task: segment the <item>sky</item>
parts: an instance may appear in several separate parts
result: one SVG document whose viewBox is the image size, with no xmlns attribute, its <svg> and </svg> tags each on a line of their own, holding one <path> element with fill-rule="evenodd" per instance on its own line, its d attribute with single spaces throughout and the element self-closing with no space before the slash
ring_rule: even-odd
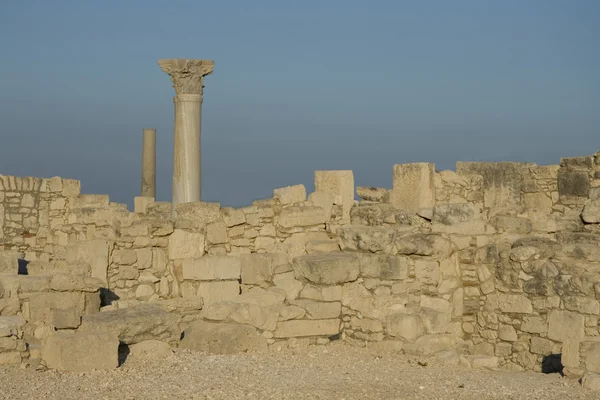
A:
<svg viewBox="0 0 600 400">
<path fill-rule="evenodd" d="M 314 169 L 353 169 L 356 186 L 391 187 L 393 164 L 413 162 L 434 162 L 437 169 L 454 169 L 456 161 L 523 161 L 557 165 L 561 157 L 591 155 L 600 149 L 600 0 L 371 0 L 209 0 L 0 0 L 0 175 L 80 178 L 84 194 L 110 194 L 110 200 L 130 205 L 141 190 L 142 128 L 157 128 L 157 201 L 170 201 L 173 148 L 173 91 L 169 77 L 156 64 L 162 58 L 214 59 L 215 71 L 205 78 L 202 129 L 202 200 L 219 202 L 224 206 L 246 206 L 256 199 L 271 197 L 273 188 L 302 183 L 312 192 Z"/>
</svg>

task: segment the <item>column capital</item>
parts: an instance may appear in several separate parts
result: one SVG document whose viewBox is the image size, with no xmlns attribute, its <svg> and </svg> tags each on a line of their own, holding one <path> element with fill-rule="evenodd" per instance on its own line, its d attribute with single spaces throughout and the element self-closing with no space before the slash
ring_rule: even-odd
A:
<svg viewBox="0 0 600 400">
<path fill-rule="evenodd" d="M 214 66 L 214 61 L 210 60 L 176 59 L 162 59 L 157 62 L 161 69 L 166 73 L 170 75 L 173 86 L 177 95 L 184 94 L 195 94 L 202 95 L 204 86 L 203 83 L 204 76 L 208 75 L 213 72 Z"/>
</svg>

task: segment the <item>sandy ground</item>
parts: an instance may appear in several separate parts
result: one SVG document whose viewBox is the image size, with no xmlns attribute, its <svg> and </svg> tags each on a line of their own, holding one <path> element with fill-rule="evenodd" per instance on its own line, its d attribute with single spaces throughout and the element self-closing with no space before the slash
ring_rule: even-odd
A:
<svg viewBox="0 0 600 400">
<path fill-rule="evenodd" d="M 546 375 L 529 372 L 495 372 L 444 366 L 431 359 L 421 359 L 399 355 L 378 355 L 369 350 L 341 345 L 317 346 L 299 352 L 287 351 L 258 355 L 215 356 L 181 351 L 161 360 L 139 360 L 129 357 L 121 367 L 112 371 L 94 371 L 82 374 L 50 371 L 37 371 L 33 368 L 0 367 L 0 399 L 199 399 L 450 399 L 562 399 L 600 399 L 600 393 L 584 389 L 574 380 L 562 378 L 556 374 Z"/>
</svg>

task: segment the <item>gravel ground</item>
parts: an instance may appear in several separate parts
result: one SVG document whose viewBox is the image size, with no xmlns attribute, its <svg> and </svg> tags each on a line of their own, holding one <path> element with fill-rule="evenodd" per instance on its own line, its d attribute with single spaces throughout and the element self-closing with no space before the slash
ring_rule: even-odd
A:
<svg viewBox="0 0 600 400">
<path fill-rule="evenodd" d="M 112 371 L 94 371 L 84 374 L 37 371 L 33 368 L 0 367 L 0 399 L 121 399 L 125 400 L 142 399 L 344 399 L 542 399 L 600 399 L 600 394 L 583 388 L 574 380 L 562 378 L 556 374 L 546 375 L 529 372 L 496 372 L 443 366 L 430 359 L 421 359 L 400 355 L 378 355 L 370 350 L 336 344 L 329 346 L 319 346 L 299 351 L 286 350 L 282 352 L 257 355 L 218 356 L 180 351 L 163 360 L 139 360 L 129 357 L 121 367 Z"/>
</svg>

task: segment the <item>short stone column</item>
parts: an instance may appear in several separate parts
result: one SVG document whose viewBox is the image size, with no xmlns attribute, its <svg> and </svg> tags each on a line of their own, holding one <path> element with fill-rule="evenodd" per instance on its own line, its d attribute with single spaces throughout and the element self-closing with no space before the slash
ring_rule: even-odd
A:
<svg viewBox="0 0 600 400">
<path fill-rule="evenodd" d="M 200 143 L 201 131 L 201 107 L 203 99 L 204 76 L 213 72 L 214 62 L 209 60 L 167 59 L 158 62 L 162 70 L 170 75 L 176 94 L 174 98 L 174 150 L 172 208 L 174 214 L 177 204 L 192 202 L 197 202 L 201 200 L 201 147 Z"/>
<path fill-rule="evenodd" d="M 156 129 L 152 128 L 144 128 L 143 131 L 142 167 L 142 173 L 141 196 L 156 198 Z"/>
</svg>

